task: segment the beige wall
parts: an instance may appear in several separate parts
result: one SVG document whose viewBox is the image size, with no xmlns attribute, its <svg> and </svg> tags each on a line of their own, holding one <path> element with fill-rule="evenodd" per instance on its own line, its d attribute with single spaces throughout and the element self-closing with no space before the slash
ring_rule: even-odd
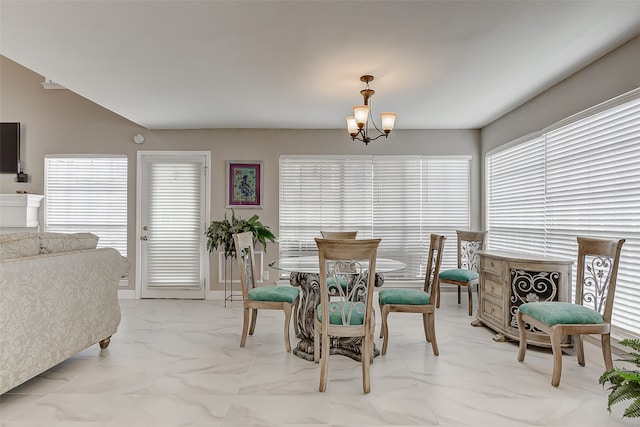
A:
<svg viewBox="0 0 640 427">
<path fill-rule="evenodd" d="M 483 154 L 503 144 L 533 132 L 538 131 L 572 115 L 640 87 L 640 37 L 639 35 L 593 63 L 490 124 L 481 129 L 481 145 Z"/>
<path fill-rule="evenodd" d="M 135 265 L 136 150 L 206 150 L 212 153 L 211 219 L 221 218 L 225 211 L 225 172 L 227 160 L 262 160 L 264 168 L 264 201 L 262 210 L 241 209 L 236 211 L 243 217 L 258 213 L 262 221 L 278 234 L 278 168 L 280 155 L 307 154 L 412 154 L 439 155 L 463 154 L 472 156 L 472 228 L 479 228 L 480 139 L 478 130 L 395 130 L 388 141 L 375 141 L 368 146 L 350 140 L 345 130 L 288 130 L 222 129 L 187 130 L 147 130 L 67 90 L 44 90 L 41 85 L 44 78 L 3 57 L 0 57 L 0 121 L 18 121 L 22 123 L 22 157 L 25 162 L 25 172 L 30 175 L 30 183 L 23 184 L 13 183 L 13 175 L 7 174 L 0 175 L 0 193 L 12 193 L 19 190 L 43 194 L 43 156 L 54 153 L 92 153 L 127 154 L 129 161 L 129 233 L 128 246 L 129 256 Z M 213 289 L 221 289 L 221 284 L 217 283 L 217 261 L 211 256 L 211 281 Z M 266 262 L 276 259 L 278 251 L 276 245 L 267 247 Z M 143 145 L 137 145 L 132 142 L 133 133 L 141 133 L 146 137 Z"/>
</svg>

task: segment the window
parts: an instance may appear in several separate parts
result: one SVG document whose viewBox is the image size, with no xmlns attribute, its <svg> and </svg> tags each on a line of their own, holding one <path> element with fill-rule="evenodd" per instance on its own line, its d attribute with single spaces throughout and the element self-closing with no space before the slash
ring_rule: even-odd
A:
<svg viewBox="0 0 640 427">
<path fill-rule="evenodd" d="M 407 268 L 401 271 L 385 274 L 387 278 L 415 280 L 424 278 L 430 233 L 444 234 L 449 238 L 443 268 L 457 266 L 455 229 L 468 229 L 470 225 L 470 156 L 438 157 L 416 156 L 357 156 L 346 158 L 342 156 L 281 156 L 280 161 L 280 204 L 279 244 L 281 257 L 310 255 L 316 253 L 315 237 L 320 237 L 319 230 L 357 230 L 360 238 L 381 237 L 382 241 L 378 251 L 380 257 L 401 260 L 407 264 Z"/>
<path fill-rule="evenodd" d="M 640 275 L 640 160 L 640 98 L 623 99 L 554 127 L 522 143 L 488 155 L 488 184 L 487 212 L 490 248 L 532 252 L 575 260 L 577 252 L 576 236 L 581 235 L 604 238 L 625 238 L 626 242 L 622 250 L 612 322 L 620 335 L 640 336 L 640 293 L 636 284 Z"/>
<path fill-rule="evenodd" d="M 98 247 L 112 247 L 117 249 L 123 256 L 127 256 L 127 156 L 96 156 L 45 156 L 45 212 L 44 219 L 46 231 L 71 233 L 82 232 L 90 232 L 99 236 Z"/>
</svg>

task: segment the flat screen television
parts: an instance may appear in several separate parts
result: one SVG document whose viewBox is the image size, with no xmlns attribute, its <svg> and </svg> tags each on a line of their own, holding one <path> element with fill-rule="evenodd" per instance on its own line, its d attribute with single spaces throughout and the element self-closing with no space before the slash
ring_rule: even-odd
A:
<svg viewBox="0 0 640 427">
<path fill-rule="evenodd" d="M 20 122 L 2 122 L 0 125 L 0 173 L 18 173 L 18 164 L 20 152 Z"/>
</svg>

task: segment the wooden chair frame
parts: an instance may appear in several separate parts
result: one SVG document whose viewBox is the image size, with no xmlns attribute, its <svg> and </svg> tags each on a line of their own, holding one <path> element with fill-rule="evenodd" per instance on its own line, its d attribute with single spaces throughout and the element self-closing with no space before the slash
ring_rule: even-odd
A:
<svg viewBox="0 0 640 427">
<path fill-rule="evenodd" d="M 322 238 L 327 239 L 356 239 L 357 233 L 357 231 L 321 231 Z"/>
<path fill-rule="evenodd" d="M 457 261 L 458 269 L 466 269 L 475 271 L 479 273 L 479 259 L 476 251 L 484 249 L 487 231 L 467 231 L 457 230 Z M 452 284 L 457 286 L 457 302 L 461 305 L 461 288 L 466 286 L 468 295 L 468 315 L 472 317 L 473 311 L 473 295 L 472 290 L 473 286 L 478 284 L 479 279 L 464 281 L 450 280 L 439 278 L 439 284 Z M 440 308 L 440 285 L 438 288 L 436 307 Z M 476 249 L 475 244 L 478 245 L 477 250 L 471 253 L 471 249 Z M 470 247 L 469 243 L 474 244 L 474 247 Z"/>
<path fill-rule="evenodd" d="M 583 237 L 577 237 L 578 247 L 578 263 L 577 267 L 575 304 L 584 305 L 586 301 L 594 305 L 594 309 L 602 315 L 604 323 L 592 324 L 557 324 L 550 327 L 543 323 L 519 311 L 516 315 L 519 331 L 519 343 L 518 362 L 524 362 L 527 345 L 525 323 L 537 328 L 550 335 L 554 363 L 551 383 L 555 388 L 560 384 L 562 365 L 562 351 L 561 344 L 563 336 L 572 335 L 579 365 L 584 367 L 585 363 L 582 334 L 601 334 L 601 346 L 605 367 L 609 369 L 613 368 L 610 339 L 611 320 L 621 248 L 626 240 L 606 240 Z M 591 285 L 596 285 L 604 292 L 598 296 L 598 292 L 585 292 L 585 282 Z M 593 263 L 587 262 L 587 257 L 592 257 L 597 262 L 603 262 L 609 266 L 608 272 Z M 598 270 L 609 274 L 601 281 L 598 275 Z M 589 277 L 585 277 L 587 267 L 591 272 Z"/>
<path fill-rule="evenodd" d="M 442 252 L 446 238 L 445 236 L 434 234 L 430 234 L 430 244 L 427 259 L 427 265 L 423 290 L 430 295 L 430 304 L 424 305 L 411 305 L 385 304 L 380 307 L 382 322 L 380 336 L 383 340 L 382 355 L 386 355 L 388 343 L 388 323 L 387 319 L 390 312 L 421 313 L 423 318 L 423 325 L 426 341 L 431 343 L 434 355 L 439 355 L 439 350 L 437 344 L 435 329 L 435 303 L 439 285 L 438 276 L 442 259 Z"/>
<path fill-rule="evenodd" d="M 259 309 L 279 310 L 283 310 L 285 315 L 284 326 L 284 339 L 286 351 L 291 352 L 290 336 L 289 336 L 292 310 L 294 317 L 294 328 L 296 336 L 299 332 L 297 319 L 298 313 L 299 297 L 296 298 L 293 305 L 285 302 L 261 301 L 249 300 L 249 290 L 255 287 L 256 278 L 260 277 L 256 268 L 253 238 L 253 232 L 244 232 L 242 233 L 234 234 L 234 239 L 242 287 L 243 303 L 243 327 L 240 347 L 245 347 L 247 335 L 254 335 L 255 327 Z"/>
<path fill-rule="evenodd" d="M 316 309 L 314 324 L 314 362 L 320 362 L 321 368 L 319 391 L 323 392 L 326 390 L 328 371 L 328 361 L 330 353 L 330 337 L 362 337 L 362 345 L 361 358 L 364 393 L 370 393 L 370 365 L 373 361 L 375 320 L 372 304 L 375 281 L 376 254 L 381 239 L 321 239 L 315 238 L 318 247 L 321 312 L 321 322 Z M 347 318 L 347 324 L 330 324 L 329 317 L 330 290 L 327 282 L 329 271 L 327 261 L 342 261 L 363 263 L 367 262 L 366 274 L 366 286 L 356 290 L 335 286 L 335 292 L 339 292 L 338 299 L 354 301 L 352 298 L 358 297 L 357 302 L 364 296 L 364 324 L 350 325 Z M 365 276 L 357 275 L 356 281 Z M 365 291 L 365 295 L 358 291 Z"/>
</svg>

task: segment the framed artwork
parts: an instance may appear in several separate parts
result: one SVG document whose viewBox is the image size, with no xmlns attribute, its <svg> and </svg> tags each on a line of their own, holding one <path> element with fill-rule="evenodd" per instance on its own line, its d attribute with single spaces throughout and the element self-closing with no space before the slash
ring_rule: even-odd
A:
<svg viewBox="0 0 640 427">
<path fill-rule="evenodd" d="M 227 161 L 227 208 L 262 208 L 262 161 L 257 161 L 243 162 L 237 161 Z"/>
</svg>

